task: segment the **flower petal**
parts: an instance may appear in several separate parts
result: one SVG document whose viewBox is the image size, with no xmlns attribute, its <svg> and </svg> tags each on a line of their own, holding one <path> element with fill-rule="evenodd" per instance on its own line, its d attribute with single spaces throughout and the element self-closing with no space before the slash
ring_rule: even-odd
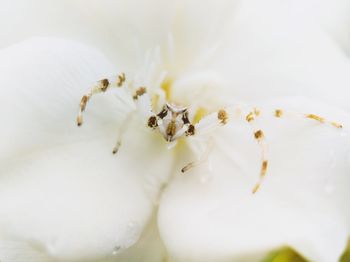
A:
<svg viewBox="0 0 350 262">
<path fill-rule="evenodd" d="M 122 61 L 127 66 L 132 67 L 134 64 L 129 61 L 143 61 L 145 50 L 152 48 L 159 44 L 169 30 L 169 23 L 170 25 L 174 3 L 157 0 L 145 1 L 134 0 L 130 1 L 119 0 L 115 1 L 100 1 L 96 0 L 88 1 L 67 1 L 53 2 L 49 3 L 41 0 L 34 0 L 30 3 L 22 0 L 16 0 L 11 2 L 5 3 L 0 10 L 0 29 L 3 33 L 1 39 L 1 47 L 7 46 L 23 40 L 29 37 L 38 36 L 49 36 L 70 38 L 97 46 L 106 53 L 114 60 Z"/>
<path fill-rule="evenodd" d="M 343 48 L 349 55 L 350 47 L 350 36 L 349 38 L 350 19 L 349 15 L 350 9 L 350 2 L 345 0 L 340 0 L 332 1 L 322 0 L 320 1 L 316 0 L 306 1 L 308 2 L 303 1 L 301 5 L 299 1 L 288 1 L 286 4 L 288 9 L 293 9 L 301 16 L 306 16 L 316 23 L 322 26 L 323 29 L 332 36 L 342 49 Z"/>
<path fill-rule="evenodd" d="M 160 189 L 167 178 L 171 164 L 171 152 L 164 150 L 163 141 L 152 132 L 147 132 L 138 118 L 134 118 L 123 139 L 123 145 L 116 156 L 111 153 L 116 140 L 116 132 L 125 111 L 113 94 L 109 93 L 94 97 L 88 107 L 84 125 L 79 129 L 75 122 L 78 105 L 81 97 L 92 83 L 113 71 L 113 66 L 96 50 L 70 41 L 43 38 L 30 40 L 0 52 L 0 67 L 2 72 L 0 83 L 3 91 L 0 100 L 0 117 L 3 123 L 3 127 L 0 132 L 3 142 L 0 152 L 0 242 L 5 244 L 10 242 L 25 246 L 31 246 L 44 256 L 47 254 L 54 258 L 66 261 L 75 260 L 89 261 L 111 257 L 136 243 L 152 215 L 152 211 Z M 7 258 L 12 261 L 22 261 L 20 252 L 14 256 L 20 259 Z"/>
<path fill-rule="evenodd" d="M 0 253 L 1 259 L 5 261 L 26 262 L 54 262 L 54 260 L 39 250 L 33 248 L 33 246 L 26 242 L 16 241 L 0 238 Z"/>
<path fill-rule="evenodd" d="M 349 94 L 350 76 L 350 65 L 348 56 L 333 38 L 320 24 L 315 22 L 317 14 L 309 10 L 301 13 L 297 6 L 303 6 L 303 4 L 286 4 L 278 1 L 271 0 L 267 1 L 240 1 L 230 19 L 227 19 L 225 32 L 216 36 L 217 45 L 216 49 L 208 49 L 200 63 L 195 67 L 190 69 L 197 72 L 201 70 L 212 71 L 220 74 L 225 83 L 225 87 L 231 91 L 231 98 L 240 101 L 248 101 L 253 104 L 272 97 L 287 96 L 308 96 L 349 109 L 348 96 L 343 94 Z M 336 13 L 331 16 L 342 17 L 342 8 L 332 8 Z"/>
<path fill-rule="evenodd" d="M 279 120 L 263 110 L 279 107 L 282 103 L 287 109 L 305 112 L 319 112 L 329 119 L 342 120 L 345 126 L 349 126 L 349 115 L 337 109 L 305 99 L 289 99 L 267 104 L 261 108 L 261 117 L 256 126 L 263 130 L 268 144 L 269 167 L 267 176 L 260 189 L 255 195 L 251 193 L 257 180 L 261 163 L 259 148 L 254 140 L 251 128 L 241 120 L 237 121 L 232 120 L 232 124 L 222 128 L 214 134 L 215 146 L 207 163 L 194 169 L 184 176 L 177 177 L 163 195 L 158 218 L 161 236 L 174 261 L 259 261 L 270 251 L 286 245 L 290 246 L 312 261 L 337 261 L 344 249 L 349 235 L 350 211 L 348 203 L 350 179 L 348 175 L 350 166 L 349 159 L 350 152 L 349 131 L 343 131 L 332 126 L 323 125 L 312 120 L 286 115 Z M 182 165 L 189 160 L 181 159 Z"/>
<path fill-rule="evenodd" d="M 132 69 L 137 65 L 143 62 L 145 52 L 158 46 L 162 47 L 163 51 L 174 59 L 170 61 L 169 66 L 175 71 L 181 71 L 191 63 L 198 54 L 202 54 L 209 47 L 216 43 L 218 33 L 222 32 L 221 28 L 226 28 L 227 19 L 232 17 L 235 1 L 225 0 L 219 0 L 215 2 L 205 2 L 198 0 L 189 2 L 184 0 L 176 1 L 148 0 L 134 0 L 100 1 L 96 0 L 86 1 L 63 1 L 52 3 L 47 3 L 40 0 L 34 0 L 30 3 L 22 0 L 16 0 L 4 5 L 0 11 L 0 29 L 3 33 L 1 39 L 2 47 L 33 36 L 44 36 L 67 37 L 92 44 L 97 47 L 113 59 L 120 61 Z"/>
</svg>

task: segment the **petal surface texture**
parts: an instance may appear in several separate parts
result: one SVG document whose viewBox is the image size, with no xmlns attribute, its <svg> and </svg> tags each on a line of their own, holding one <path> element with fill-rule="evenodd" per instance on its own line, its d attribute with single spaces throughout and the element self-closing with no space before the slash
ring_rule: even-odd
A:
<svg viewBox="0 0 350 262">
<path fill-rule="evenodd" d="M 87 46 L 60 39 L 39 38 L 26 41 L 1 51 L 0 56 L 0 65 L 1 71 L 0 82 L 2 93 L 0 100 L 0 116 L 3 124 L 0 132 L 2 139 L 0 154 L 0 250 L 3 255 L 0 259 L 6 261 L 50 261 L 49 257 L 62 261 L 94 261 L 116 257 L 138 241 L 144 228 L 148 224 L 161 187 L 169 174 L 172 158 L 169 151 L 159 149 L 164 147 L 158 136 L 146 130 L 139 118 L 130 121 L 130 127 L 124 137 L 122 146 L 116 156 L 111 153 L 117 138 L 118 125 L 127 112 L 127 106 L 120 103 L 113 92 L 93 97 L 87 107 L 84 125 L 78 128 L 75 121 L 80 99 L 94 82 L 122 69 L 109 63 L 101 53 Z M 13 252 L 16 246 L 24 252 Z"/>
</svg>

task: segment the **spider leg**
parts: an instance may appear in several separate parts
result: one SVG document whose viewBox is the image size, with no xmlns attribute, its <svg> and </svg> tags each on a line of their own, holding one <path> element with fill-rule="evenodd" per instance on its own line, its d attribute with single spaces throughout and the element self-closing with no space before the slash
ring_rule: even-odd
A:
<svg viewBox="0 0 350 262">
<path fill-rule="evenodd" d="M 260 171 L 259 180 L 253 188 L 252 193 L 256 193 L 260 187 L 266 175 L 268 166 L 267 149 L 267 145 L 265 140 L 265 136 L 262 130 L 260 129 L 254 132 L 254 137 L 257 141 L 261 149 L 261 164 Z"/>
<path fill-rule="evenodd" d="M 130 123 L 131 123 L 131 119 L 132 119 L 135 113 L 135 111 L 130 111 L 124 119 L 122 123 L 120 124 L 117 139 L 117 141 L 113 149 L 112 153 L 115 154 L 118 152 L 120 147 L 122 143 L 122 138 L 124 134 L 128 128 Z"/>
<path fill-rule="evenodd" d="M 125 75 L 126 74 L 122 73 L 115 78 L 106 78 L 99 81 L 82 97 L 80 102 L 78 115 L 77 118 L 77 124 L 78 126 L 82 125 L 83 121 L 83 117 L 82 115 L 86 108 L 86 105 L 93 95 L 100 93 L 105 92 L 110 88 L 115 87 L 122 87 L 126 80 Z"/>
<path fill-rule="evenodd" d="M 208 115 L 201 120 L 196 124 L 188 123 L 186 127 L 187 129 L 184 134 L 187 136 L 193 136 L 196 134 L 202 134 L 207 132 L 214 128 L 221 126 L 227 123 L 228 119 L 228 116 L 226 111 L 222 109 L 217 112 Z M 209 155 L 211 151 L 213 146 L 213 142 L 212 138 L 210 138 L 208 143 L 204 152 L 200 158 L 198 159 L 200 160 L 194 161 L 189 163 L 180 170 L 183 174 L 192 168 L 197 166 L 207 161 Z"/>
<path fill-rule="evenodd" d="M 83 121 L 83 117 L 82 115 L 86 108 L 86 105 L 93 95 L 101 93 L 106 91 L 111 88 L 122 88 L 126 80 L 124 72 L 113 78 L 103 79 L 99 81 L 82 97 L 77 118 L 77 124 L 78 126 L 82 125 Z M 149 96 L 145 87 L 139 87 L 132 96 L 134 103 L 136 107 L 140 112 L 142 116 L 148 119 L 148 126 L 155 128 L 157 127 L 157 123 L 152 121 L 153 120 L 152 115 L 151 101 Z M 131 119 L 134 115 L 136 110 L 133 110 L 127 114 L 127 115 L 120 125 L 117 138 L 117 141 L 113 149 L 113 154 L 117 153 L 121 145 L 123 135 L 129 126 Z M 127 94 L 130 94 L 130 90 L 124 89 Z"/>
<path fill-rule="evenodd" d="M 330 121 L 323 117 L 315 114 L 306 114 L 287 111 L 280 109 L 276 109 L 274 113 L 274 116 L 278 118 L 281 118 L 286 114 L 292 115 L 304 118 L 313 120 L 323 124 L 327 124 L 339 129 L 343 128 L 343 125 L 339 123 L 334 121 Z"/>
<path fill-rule="evenodd" d="M 146 87 L 139 87 L 135 92 L 133 96 L 133 98 L 134 102 L 138 109 L 141 115 L 144 119 L 147 119 L 147 125 L 151 124 L 155 126 L 149 126 L 151 127 L 155 127 L 156 123 L 153 122 L 150 118 L 155 115 L 152 110 L 151 98 L 147 92 L 147 91 Z M 151 121 L 152 123 L 149 122 Z"/>
<path fill-rule="evenodd" d="M 149 96 L 145 87 L 139 87 L 135 92 L 133 96 L 133 99 L 136 106 L 143 119 L 147 119 L 147 126 L 153 129 L 155 129 L 158 127 L 157 120 L 156 116 L 153 114 L 152 109 L 151 100 Z M 119 130 L 116 144 L 114 148 L 113 149 L 113 154 L 117 153 L 121 145 L 122 141 L 122 137 L 131 122 L 132 119 L 136 112 L 136 110 L 132 110 L 134 111 L 129 112 L 121 124 Z"/>
<path fill-rule="evenodd" d="M 258 129 L 254 129 L 254 137 L 260 145 L 261 149 L 261 155 L 262 161 L 259 180 L 254 187 L 252 193 L 256 193 L 260 187 L 266 175 L 268 166 L 267 151 L 267 146 L 264 134 L 262 130 Z M 281 109 L 275 109 L 274 114 L 275 118 L 280 118 L 287 114 L 295 116 L 313 120 L 323 124 L 327 124 L 340 129 L 344 127 L 339 123 L 334 121 L 330 121 L 325 118 L 315 114 L 305 114 L 288 111 L 285 111 Z M 260 111 L 256 108 L 250 112 L 246 116 L 246 121 L 251 124 L 253 123 L 256 118 L 260 115 Z"/>
<path fill-rule="evenodd" d="M 206 162 L 207 162 L 208 158 L 213 146 L 213 142 L 211 138 L 207 143 L 205 151 L 203 153 L 200 157 L 199 160 L 191 162 L 184 166 L 181 170 L 182 173 L 184 173 L 193 168 Z"/>
<path fill-rule="evenodd" d="M 196 124 L 195 125 L 191 124 L 190 127 L 192 126 L 193 126 L 193 131 L 185 135 L 188 135 L 201 134 L 209 132 L 213 129 L 223 125 L 227 124 L 228 120 L 228 114 L 223 108 L 218 111 L 210 114 L 204 117 Z M 190 132 L 190 128 L 189 127 L 189 129 Z"/>
<path fill-rule="evenodd" d="M 266 175 L 268 166 L 267 149 L 267 144 L 265 138 L 264 132 L 262 130 L 255 127 L 254 122 L 260 115 L 262 113 L 256 108 L 253 109 L 253 110 L 246 115 L 245 119 L 251 126 L 253 128 L 254 138 L 257 141 L 261 151 L 261 163 L 259 179 L 258 181 L 253 188 L 252 193 L 256 193 L 259 189 Z"/>
</svg>

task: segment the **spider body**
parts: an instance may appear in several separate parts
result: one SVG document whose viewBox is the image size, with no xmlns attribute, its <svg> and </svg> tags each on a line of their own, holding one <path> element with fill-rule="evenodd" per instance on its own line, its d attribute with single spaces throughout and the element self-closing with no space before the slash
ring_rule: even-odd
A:
<svg viewBox="0 0 350 262">
<path fill-rule="evenodd" d="M 168 103 L 166 103 L 161 111 L 156 115 L 150 117 L 148 121 L 148 126 L 154 129 L 157 129 L 163 137 L 167 142 L 171 142 L 175 141 L 179 138 L 185 136 L 194 135 L 194 126 L 190 122 L 188 116 L 188 109 L 185 107 L 181 107 Z"/>
<path fill-rule="evenodd" d="M 159 132 L 162 137 L 171 145 L 176 145 L 178 139 L 202 134 L 205 131 L 227 124 L 229 121 L 229 116 L 225 108 L 201 117 L 195 121 L 193 116 L 195 112 L 191 112 L 189 108 L 177 105 L 166 100 L 161 110 L 157 111 L 152 108 L 152 100 L 149 95 L 146 87 L 139 87 L 135 90 L 133 85 L 125 85 L 126 81 L 125 73 L 121 73 L 116 77 L 100 80 L 81 98 L 77 120 L 78 127 L 83 123 L 83 119 L 82 115 L 86 108 L 86 105 L 93 95 L 104 92 L 111 88 L 122 88 L 128 96 L 131 96 L 136 108 L 130 114 L 138 110 L 146 126 L 154 131 Z M 260 147 L 261 151 L 261 163 L 259 180 L 253 188 L 253 194 L 258 190 L 267 172 L 268 166 L 268 162 L 266 154 L 266 150 L 265 134 L 261 129 L 257 129 L 252 125 L 261 113 L 257 108 L 253 108 L 248 114 L 242 116 L 243 121 L 247 122 L 252 128 L 252 137 L 256 140 Z M 342 128 L 342 125 L 336 122 L 328 121 L 324 118 L 314 114 L 296 114 L 302 117 L 316 121 L 323 124 L 327 123 L 337 128 Z M 130 119 L 127 115 L 121 125 L 118 134 L 117 142 L 113 150 L 113 154 L 117 153 L 121 145 L 122 137 L 127 128 Z M 207 149 L 198 161 L 191 162 L 181 169 L 183 173 L 192 168 L 206 161 L 210 152 L 211 144 L 208 140 Z M 277 118 L 283 117 L 286 112 L 281 109 L 277 109 L 270 114 Z M 237 108 L 241 113 L 241 108 Z"/>
</svg>

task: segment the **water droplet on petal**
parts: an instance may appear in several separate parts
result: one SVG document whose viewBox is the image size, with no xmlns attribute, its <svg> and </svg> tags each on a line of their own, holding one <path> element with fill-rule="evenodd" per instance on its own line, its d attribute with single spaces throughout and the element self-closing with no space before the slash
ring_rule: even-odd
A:
<svg viewBox="0 0 350 262">
<path fill-rule="evenodd" d="M 123 248 L 127 248 L 135 244 L 137 241 L 140 235 L 140 226 L 134 221 L 129 221 L 129 222 L 127 225 L 127 233 L 126 231 L 127 238 L 123 240 Z"/>
<path fill-rule="evenodd" d="M 121 248 L 121 246 L 115 246 L 112 252 L 112 255 L 116 255 L 120 252 Z"/>
</svg>

